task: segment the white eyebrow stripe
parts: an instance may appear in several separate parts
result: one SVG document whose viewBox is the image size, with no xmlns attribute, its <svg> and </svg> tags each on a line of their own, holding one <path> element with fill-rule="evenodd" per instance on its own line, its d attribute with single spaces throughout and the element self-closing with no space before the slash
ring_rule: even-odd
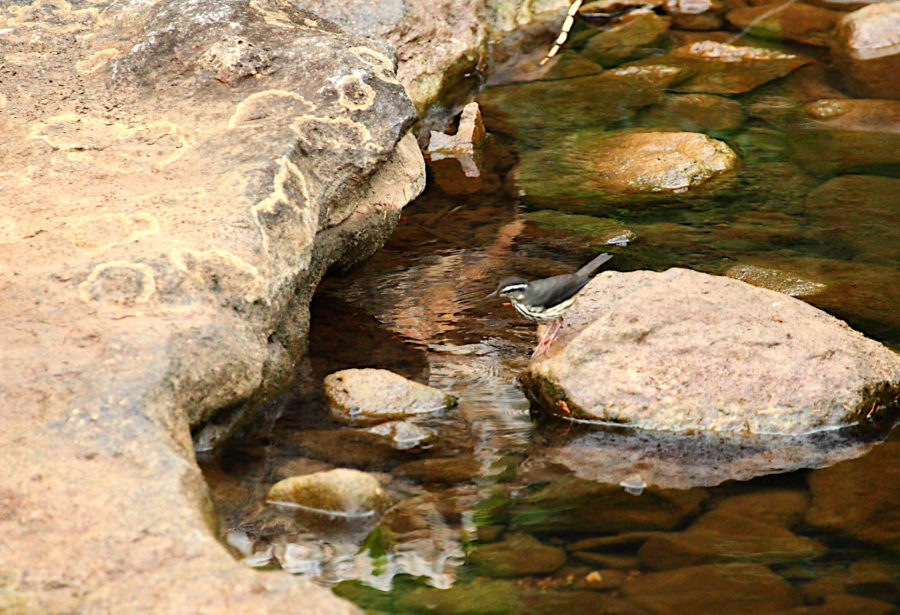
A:
<svg viewBox="0 0 900 615">
<path fill-rule="evenodd" d="M 514 290 L 518 290 L 527 288 L 528 284 L 526 283 L 519 283 L 521 284 L 516 284 L 503 287 L 502 292 L 506 292 Z"/>
</svg>

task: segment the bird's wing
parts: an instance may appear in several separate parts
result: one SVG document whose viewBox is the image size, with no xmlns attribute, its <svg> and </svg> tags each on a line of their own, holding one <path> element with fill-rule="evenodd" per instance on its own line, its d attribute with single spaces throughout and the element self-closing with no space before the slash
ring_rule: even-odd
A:
<svg viewBox="0 0 900 615">
<path fill-rule="evenodd" d="M 533 305 L 554 306 L 572 297 L 588 283 L 591 278 L 574 274 L 565 274 L 530 282 L 524 296 L 524 300 Z"/>
</svg>

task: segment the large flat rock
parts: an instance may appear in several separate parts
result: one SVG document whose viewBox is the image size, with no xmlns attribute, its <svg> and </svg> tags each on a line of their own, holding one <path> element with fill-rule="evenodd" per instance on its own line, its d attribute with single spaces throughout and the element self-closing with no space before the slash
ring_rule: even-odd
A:
<svg viewBox="0 0 900 615">
<path fill-rule="evenodd" d="M 5 591 L 27 612 L 290 612 L 300 600 L 314 613 L 357 612 L 325 592 L 288 576 L 260 577 L 237 564 L 213 537 L 214 519 L 193 454 L 191 430 L 225 409 L 250 405 L 287 381 L 306 344 L 309 297 L 328 266 L 345 267 L 371 254 L 387 238 L 403 206 L 423 189 L 424 164 L 409 129 L 417 114 L 396 76 L 394 52 L 385 44 L 343 33 L 338 27 L 283 0 L 76 0 L 68 2 L 6 2 L 0 10 L 2 132 L 0 136 L 0 302 L 0 409 L 1 502 L 0 577 L 13 579 Z"/>
<path fill-rule="evenodd" d="M 730 279 L 682 269 L 661 272 L 601 273 L 579 295 L 565 316 L 563 332 L 547 354 L 532 361 L 522 379 L 530 397 L 555 414 L 652 430 L 737 432 L 759 434 L 801 434 L 843 427 L 854 422 L 889 420 L 896 411 L 896 396 L 900 388 L 900 355 L 848 327 L 845 323 L 795 298 Z"/>
</svg>

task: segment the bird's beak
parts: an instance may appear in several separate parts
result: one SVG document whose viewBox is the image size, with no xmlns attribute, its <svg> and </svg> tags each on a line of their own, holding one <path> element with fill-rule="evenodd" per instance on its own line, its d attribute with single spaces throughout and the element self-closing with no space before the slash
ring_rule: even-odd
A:
<svg viewBox="0 0 900 615">
<path fill-rule="evenodd" d="M 499 289 L 497 289 L 486 296 L 486 298 L 489 298 L 497 296 L 499 292 Z"/>
</svg>

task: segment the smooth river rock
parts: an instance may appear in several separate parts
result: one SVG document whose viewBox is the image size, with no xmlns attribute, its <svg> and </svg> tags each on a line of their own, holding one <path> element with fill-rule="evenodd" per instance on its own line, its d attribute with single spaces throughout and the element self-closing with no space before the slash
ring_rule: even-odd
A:
<svg viewBox="0 0 900 615">
<path fill-rule="evenodd" d="M 737 164 L 737 155 L 726 143 L 698 133 L 631 130 L 609 132 L 585 130 L 570 135 L 548 148 L 523 152 L 515 180 L 518 195 L 530 204 L 586 213 L 596 212 L 605 200 L 625 201 L 641 197 L 661 197 L 690 194 L 714 178 L 725 174 Z"/>
<path fill-rule="evenodd" d="M 810 172 L 819 175 L 829 175 L 841 173 L 868 173 L 887 175 L 900 171 L 900 101 L 872 99 L 822 99 L 799 107 L 788 126 L 789 148 L 796 161 Z"/>
<path fill-rule="evenodd" d="M 574 305 L 566 312 L 561 335 L 547 353 L 533 360 L 521 379 L 530 398 L 552 414 L 653 430 L 801 434 L 837 428 L 856 422 L 892 421 L 897 407 L 891 400 L 900 392 L 900 355 L 848 327 L 845 323 L 797 299 L 722 277 L 681 269 L 662 272 L 600 273 L 577 297 Z"/>
<path fill-rule="evenodd" d="M 718 94 L 736 94 L 748 92 L 765 83 L 784 76 L 811 61 L 801 56 L 776 50 L 745 46 L 739 46 L 708 40 L 702 40 L 675 48 L 664 56 L 653 57 L 628 65 L 659 64 L 688 71 L 691 77 L 672 87 L 673 91 Z"/>
<path fill-rule="evenodd" d="M 297 505 L 305 509 L 320 512 L 351 516 L 364 516 L 384 512 L 390 504 L 390 500 L 381 487 L 377 479 L 371 475 L 357 470 L 340 468 L 333 470 L 288 478 L 280 481 L 271 487 L 266 497 L 267 503 L 279 506 Z"/>
<path fill-rule="evenodd" d="M 507 534 L 501 542 L 477 546 L 470 553 L 469 560 L 475 566 L 476 574 L 489 577 L 517 577 L 540 574 L 548 574 L 560 568 L 566 562 L 566 555 L 562 549 L 543 544 L 528 534 Z"/>
<path fill-rule="evenodd" d="M 847 15 L 839 22 L 837 31 L 838 51 L 835 55 L 836 63 L 843 74 L 845 82 L 855 95 L 873 98 L 900 98 L 900 80 L 896 77 L 900 69 L 900 2 L 884 2 L 866 6 Z"/>
<path fill-rule="evenodd" d="M 806 522 L 827 531 L 840 532 L 900 553 L 900 512 L 896 504 L 900 495 L 900 442 L 890 441 L 877 446 L 868 456 L 838 464 L 812 473 L 808 479 L 813 496 L 812 505 L 806 513 Z"/>
<path fill-rule="evenodd" d="M 766 567 L 758 564 L 727 564 L 698 566 L 669 571 L 637 576 L 626 581 L 623 587 L 624 596 L 655 615 L 681 615 L 687 613 L 739 613 L 743 615 L 759 615 L 779 613 L 799 602 L 797 594 L 789 584 Z"/>
<path fill-rule="evenodd" d="M 433 415 L 456 405 L 456 398 L 437 389 L 410 380 L 386 370 L 374 369 L 350 369 L 332 373 L 324 379 L 325 393 L 332 416 L 339 420 L 356 423 L 363 422 L 375 423 L 423 415 Z"/>
</svg>

